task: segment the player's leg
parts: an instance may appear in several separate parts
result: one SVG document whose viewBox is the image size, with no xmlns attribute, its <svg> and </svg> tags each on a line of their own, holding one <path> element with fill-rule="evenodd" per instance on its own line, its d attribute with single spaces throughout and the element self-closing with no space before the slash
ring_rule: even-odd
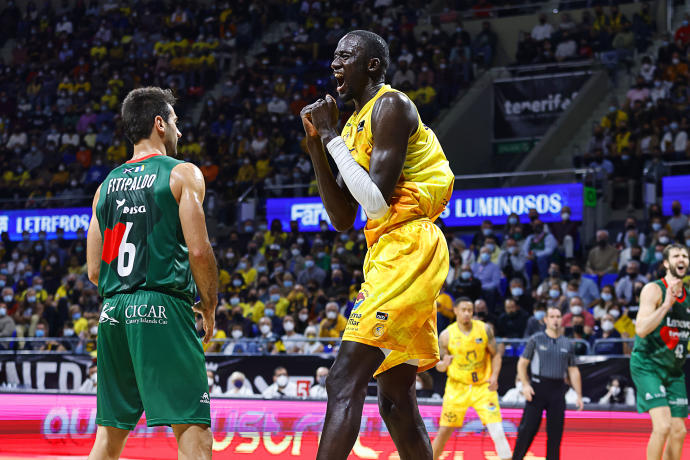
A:
<svg viewBox="0 0 690 460">
<path fill-rule="evenodd" d="M 378 403 L 380 413 L 398 450 L 401 460 L 416 459 L 432 459 L 432 452 L 430 440 L 424 424 L 418 410 L 415 387 L 417 366 L 406 364 L 400 364 L 382 373 L 377 376 L 378 388 Z"/>
<path fill-rule="evenodd" d="M 647 460 L 661 460 L 665 445 L 671 431 L 671 412 L 669 406 L 663 406 L 650 409 L 649 412 L 652 422 L 652 432 L 649 439 L 647 447 Z"/>
<path fill-rule="evenodd" d="M 547 452 L 546 457 L 550 460 L 558 460 L 560 457 L 560 448 L 564 427 L 564 421 L 566 405 L 565 400 L 565 394 L 566 388 L 555 387 L 548 394 L 549 400 L 546 409 Z"/>
<path fill-rule="evenodd" d="M 518 434 L 513 453 L 513 460 L 522 460 L 526 454 L 534 439 L 541 423 L 542 413 L 545 405 L 543 400 L 539 397 L 539 393 L 536 389 L 532 401 L 527 401 L 525 406 L 520 424 L 518 428 Z"/>
<path fill-rule="evenodd" d="M 486 425 L 495 447 L 497 453 L 500 459 L 505 460 L 511 459 L 512 457 L 510 446 L 506 437 L 503 426 L 502 422 L 496 422 L 494 423 L 490 423 Z"/>
<path fill-rule="evenodd" d="M 504 460 L 512 458 L 511 449 L 504 432 L 497 392 L 489 390 L 487 382 L 486 384 L 475 386 L 472 390 L 475 394 L 472 404 L 481 421 L 486 427 L 493 442 L 497 453 L 500 459 Z"/>
<path fill-rule="evenodd" d="M 125 445 L 129 431 L 124 429 L 107 426 L 98 426 L 95 441 L 87 460 L 103 460 L 118 459 Z"/>
<path fill-rule="evenodd" d="M 178 460 L 211 460 L 213 440 L 210 426 L 201 424 L 173 424 L 172 428 L 178 444 Z"/>
<path fill-rule="evenodd" d="M 386 355 L 378 348 L 353 341 L 343 341 L 326 381 L 328 399 L 325 420 L 316 460 L 338 460 L 347 458 L 356 440 L 360 426 L 362 411 L 368 384 L 377 368 L 381 365 Z"/>
<path fill-rule="evenodd" d="M 440 457 L 446 444 L 454 432 L 456 427 L 446 426 L 440 426 L 437 435 L 434 440 L 432 444 L 433 454 L 433 459 L 436 460 Z"/>
<path fill-rule="evenodd" d="M 672 416 L 671 421 L 670 431 L 664 454 L 664 460 L 680 460 L 682 455 L 682 450 L 687 431 L 684 418 Z"/>
</svg>

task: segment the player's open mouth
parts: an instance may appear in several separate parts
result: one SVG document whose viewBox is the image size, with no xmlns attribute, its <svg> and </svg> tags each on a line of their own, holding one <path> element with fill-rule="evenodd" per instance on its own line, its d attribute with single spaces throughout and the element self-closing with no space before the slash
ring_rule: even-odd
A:
<svg viewBox="0 0 690 460">
<path fill-rule="evenodd" d="M 677 264 L 676 266 L 676 270 L 679 272 L 681 272 L 685 270 L 686 268 L 687 267 L 683 264 Z"/>
<path fill-rule="evenodd" d="M 345 78 L 343 73 L 341 72 L 334 72 L 334 76 L 336 80 L 337 84 L 336 90 L 339 92 L 341 91 L 345 83 Z"/>
</svg>

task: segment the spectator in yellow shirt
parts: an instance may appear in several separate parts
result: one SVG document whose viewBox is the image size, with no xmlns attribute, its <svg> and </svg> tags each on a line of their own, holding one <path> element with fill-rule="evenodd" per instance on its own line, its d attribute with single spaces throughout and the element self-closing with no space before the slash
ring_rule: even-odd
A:
<svg viewBox="0 0 690 460">
<path fill-rule="evenodd" d="M 127 158 L 127 154 L 125 145 L 121 143 L 120 139 L 115 139 L 114 143 L 107 149 L 106 153 L 108 160 L 114 163 L 119 164 L 124 162 Z"/>
<path fill-rule="evenodd" d="M 255 268 L 252 267 L 247 257 L 243 257 L 238 264 L 237 269 L 237 273 L 240 273 L 243 277 L 246 285 L 251 285 L 255 280 L 257 276 L 257 272 Z"/>
<path fill-rule="evenodd" d="M 325 317 L 321 322 L 319 326 L 319 337 L 326 338 L 337 338 L 341 337 L 347 324 L 347 319 L 339 313 L 338 303 L 334 302 L 329 302 L 325 308 Z"/>
</svg>

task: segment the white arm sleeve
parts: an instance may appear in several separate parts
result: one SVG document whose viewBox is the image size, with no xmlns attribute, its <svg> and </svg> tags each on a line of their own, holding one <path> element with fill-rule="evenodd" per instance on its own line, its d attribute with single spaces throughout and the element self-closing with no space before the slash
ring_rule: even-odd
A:
<svg viewBox="0 0 690 460">
<path fill-rule="evenodd" d="M 383 217 L 387 212 L 389 207 L 377 185 L 373 182 L 367 171 L 358 164 L 351 155 L 349 150 L 342 137 L 338 136 L 331 140 L 326 147 L 328 151 L 334 160 L 350 192 L 357 202 L 361 204 L 367 215 L 371 219 L 377 219 Z"/>
</svg>

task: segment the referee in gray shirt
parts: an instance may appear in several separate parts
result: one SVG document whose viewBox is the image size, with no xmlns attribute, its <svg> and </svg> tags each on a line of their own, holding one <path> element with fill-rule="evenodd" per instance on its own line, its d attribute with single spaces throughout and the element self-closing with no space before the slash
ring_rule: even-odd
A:
<svg viewBox="0 0 690 460">
<path fill-rule="evenodd" d="M 562 315 L 557 307 L 548 307 L 545 319 L 546 330 L 531 336 L 518 363 L 518 375 L 523 387 L 522 391 L 526 401 L 525 407 L 518 431 L 518 435 L 513 454 L 513 460 L 523 460 L 540 426 L 543 410 L 546 409 L 547 427 L 547 449 L 546 460 L 559 460 L 561 440 L 564 426 L 565 394 L 568 388 L 565 382 L 566 371 L 574 389 L 578 395 L 577 407 L 579 411 L 583 408 L 580 373 L 575 361 L 573 346 L 567 338 L 561 335 Z M 528 365 L 531 369 L 531 382 L 527 372 Z"/>
</svg>

